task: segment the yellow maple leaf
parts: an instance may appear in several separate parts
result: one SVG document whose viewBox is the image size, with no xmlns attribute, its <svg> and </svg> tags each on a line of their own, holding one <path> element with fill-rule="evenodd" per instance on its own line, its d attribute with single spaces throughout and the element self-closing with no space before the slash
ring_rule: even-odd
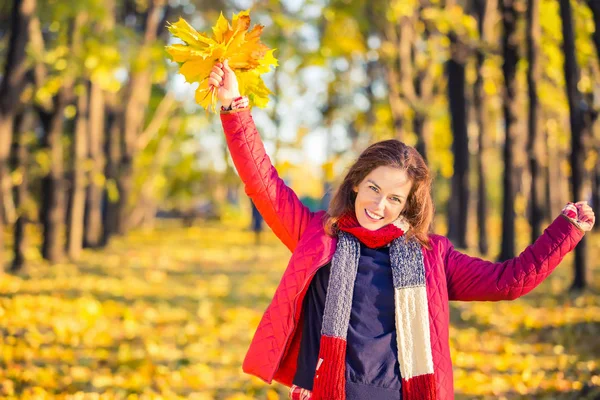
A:
<svg viewBox="0 0 600 400">
<path fill-rule="evenodd" d="M 233 14 L 231 23 L 220 13 L 218 20 L 212 28 L 212 37 L 195 30 L 188 22 L 181 18 L 175 23 L 169 24 L 168 28 L 172 35 L 182 40 L 184 44 L 175 44 L 165 47 L 172 60 L 180 64 L 179 71 L 189 83 L 199 83 L 195 96 L 196 102 L 205 109 L 216 112 L 216 89 L 207 85 L 210 72 L 215 63 L 222 62 L 227 59 L 239 82 L 240 94 L 248 96 L 251 104 L 260 107 L 265 107 L 268 103 L 268 97 L 271 93 L 262 80 L 261 75 L 270 71 L 271 66 L 275 67 L 279 64 L 273 54 L 274 50 L 259 41 L 264 27 L 260 25 L 256 25 L 250 30 L 251 21 L 248 10 Z"/>
<path fill-rule="evenodd" d="M 180 18 L 178 22 L 169 25 L 168 28 L 171 33 L 175 36 L 179 38 L 187 44 L 185 45 L 193 47 L 196 46 L 201 48 L 215 44 L 215 41 L 209 38 L 205 35 L 196 31 L 187 21 L 182 18 Z M 167 49 L 168 50 L 170 46 L 168 46 Z"/>
</svg>

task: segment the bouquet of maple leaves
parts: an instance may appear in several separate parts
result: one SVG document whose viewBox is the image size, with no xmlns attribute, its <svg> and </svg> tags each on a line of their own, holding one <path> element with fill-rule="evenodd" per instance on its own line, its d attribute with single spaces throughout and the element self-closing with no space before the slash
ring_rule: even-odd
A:
<svg viewBox="0 0 600 400">
<path fill-rule="evenodd" d="M 179 71 L 189 83 L 199 82 L 195 95 L 195 99 L 198 104 L 207 110 L 212 109 L 215 113 L 217 100 L 215 87 L 209 87 L 208 80 L 211 70 L 215 63 L 222 62 L 227 58 L 230 68 L 235 72 L 239 85 L 240 94 L 248 97 L 251 104 L 264 108 L 268 102 L 268 96 L 271 92 L 266 86 L 261 78 L 262 74 L 270 71 L 270 66 L 277 66 L 277 60 L 273 55 L 274 49 L 270 49 L 260 41 L 260 36 L 263 30 L 264 26 L 256 24 L 250 31 L 250 20 L 249 11 L 244 11 L 233 15 L 231 24 L 221 13 L 216 24 L 212 29 L 212 37 L 197 31 L 186 21 L 181 17 L 177 23 L 168 25 L 169 32 L 185 43 L 166 46 L 166 50 L 173 60 L 181 65 Z"/>
</svg>

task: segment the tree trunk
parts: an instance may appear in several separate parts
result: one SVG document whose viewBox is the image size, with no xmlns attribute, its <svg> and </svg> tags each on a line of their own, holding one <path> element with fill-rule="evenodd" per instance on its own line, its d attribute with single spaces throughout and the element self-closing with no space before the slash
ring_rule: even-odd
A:
<svg viewBox="0 0 600 400">
<path fill-rule="evenodd" d="M 106 161 L 104 145 L 108 136 L 105 132 L 106 120 L 106 105 L 104 92 L 98 83 L 91 80 L 89 89 L 90 93 L 89 105 L 90 109 L 89 116 L 88 142 L 89 148 L 88 156 L 91 162 L 91 168 L 89 172 L 86 200 L 84 247 L 99 248 L 109 239 L 105 235 L 103 223 L 103 205 L 109 206 L 104 201 L 104 192 L 107 182 L 107 176 L 104 169 Z M 114 0 L 104 0 L 103 4 L 106 11 L 106 17 L 96 27 L 95 32 L 98 36 L 114 30 L 115 7 Z"/>
<path fill-rule="evenodd" d="M 483 51 L 479 49 L 476 54 L 476 65 L 477 77 L 474 85 L 473 98 L 473 103 L 477 127 L 478 149 L 476 157 L 477 183 L 477 209 L 478 243 L 479 252 L 483 255 L 487 254 L 489 250 L 487 227 L 488 208 L 487 199 L 486 181 L 483 162 L 487 147 L 485 130 L 487 125 L 487 119 L 485 102 L 486 98 L 484 89 L 483 68 L 485 59 Z M 487 42 L 488 36 L 485 31 L 487 18 L 490 12 L 494 7 L 487 4 L 487 0 L 478 0 L 473 3 L 477 21 L 479 34 L 482 41 Z"/>
<path fill-rule="evenodd" d="M 545 145 L 545 151 L 547 155 L 547 161 L 544 166 L 545 172 L 544 191 L 545 207 L 544 205 L 545 214 L 545 218 L 552 221 L 553 213 L 553 195 L 554 195 L 552 182 L 557 183 L 553 179 L 553 165 L 558 163 L 555 157 L 553 157 L 552 150 L 549 137 L 548 129 L 544 127 L 543 132 L 543 137 L 542 141 Z M 550 163 L 549 160 L 554 160 Z"/>
<path fill-rule="evenodd" d="M 85 166 L 88 143 L 87 133 L 88 127 L 88 92 L 86 86 L 82 85 L 81 91 L 78 95 L 77 114 L 77 118 L 75 126 L 74 143 L 74 166 L 73 177 L 72 198 L 70 210 L 69 229 L 69 233 L 67 245 L 69 258 L 73 261 L 77 261 L 81 253 L 83 242 L 83 238 L 84 216 L 86 196 L 86 177 Z"/>
<path fill-rule="evenodd" d="M 592 193 L 592 202 L 591 206 L 597 211 L 599 210 L 600 202 L 600 162 L 597 162 L 593 170 Z M 596 232 L 600 231 L 600 223 L 595 223 L 593 230 Z"/>
<path fill-rule="evenodd" d="M 405 141 L 405 125 L 406 111 L 409 105 L 415 106 L 416 96 L 414 84 L 415 74 L 414 76 L 412 55 L 413 27 L 412 21 L 407 17 L 402 17 L 398 23 L 385 23 L 382 32 L 386 40 L 394 46 L 398 50 L 398 55 L 393 57 L 385 66 L 386 71 L 385 75 L 389 90 L 388 95 L 393 124 L 394 138 L 401 141 Z M 418 121 L 413 120 L 413 128 L 420 130 Z"/>
<path fill-rule="evenodd" d="M 95 248 L 100 246 L 102 238 L 102 201 L 103 189 L 105 182 L 105 174 L 104 172 L 105 160 L 103 149 L 104 144 L 105 108 L 103 91 L 97 83 L 91 82 L 90 86 L 89 115 L 88 139 L 89 151 L 88 156 L 91 161 L 91 168 L 88 175 L 85 233 L 84 246 Z"/>
<path fill-rule="evenodd" d="M 25 84 L 26 76 L 26 47 L 29 40 L 29 23 L 35 11 L 36 0 L 13 0 L 11 19 L 12 23 L 10 36 L 8 40 L 8 47 L 2 80 L 0 84 L 0 199 L 6 199 L 11 186 L 10 177 L 9 162 L 14 122 L 17 111 L 20 96 Z M 4 224 L 5 218 L 0 211 L 0 271 L 4 263 Z"/>
<path fill-rule="evenodd" d="M 27 168 L 28 162 L 28 140 L 29 132 L 33 130 L 34 117 L 32 110 L 27 110 L 18 115 L 15 120 L 15 127 L 14 131 L 15 135 L 12 145 L 11 158 L 11 169 L 17 172 L 19 179 L 13 189 L 14 200 L 17 211 L 17 217 L 14 226 L 14 238 L 13 245 L 14 257 L 10 269 L 11 272 L 15 272 L 22 271 L 25 265 L 25 255 L 26 245 L 25 228 L 28 217 L 23 206 L 27 203 L 28 191 L 28 172 Z"/>
<path fill-rule="evenodd" d="M 118 119 L 119 115 L 112 108 L 112 103 L 111 108 L 108 114 L 107 127 L 108 135 L 104 150 L 107 156 L 107 160 L 105 168 L 106 188 L 103 194 L 103 203 L 105 206 L 105 210 L 102 215 L 103 216 L 102 223 L 103 230 L 102 241 L 103 246 L 107 245 L 111 236 L 117 232 L 118 219 L 119 215 L 118 200 L 119 193 L 116 189 L 116 183 L 118 175 L 118 169 L 121 153 L 119 123 Z"/>
<path fill-rule="evenodd" d="M 527 152 L 531 177 L 531 183 L 529 203 L 529 216 L 531 228 L 531 240 L 532 244 L 541 234 L 541 227 L 545 212 L 544 208 L 543 193 L 544 184 L 541 161 L 544 157 L 543 150 L 543 144 L 540 138 L 539 125 L 538 127 L 539 104 L 537 90 L 537 83 L 541 78 L 541 71 L 539 61 L 539 55 L 541 28 L 539 18 L 539 0 L 528 0 L 528 5 L 526 14 L 527 22 L 527 54 L 528 64 L 527 77 L 529 104 L 528 121 L 528 131 Z"/>
<path fill-rule="evenodd" d="M 385 74 L 388 85 L 388 96 L 392 117 L 394 138 L 401 141 L 405 140 L 405 136 L 403 123 L 406 106 L 402 100 L 399 88 L 399 75 L 396 71 L 393 66 L 387 65 L 385 67 Z"/>
<path fill-rule="evenodd" d="M 43 127 L 42 146 L 49 154 L 49 173 L 42 180 L 42 217 L 43 231 L 42 256 L 53 263 L 63 260 L 67 236 L 66 232 L 67 201 L 66 190 L 73 187 L 67 187 L 65 181 L 62 138 L 64 126 L 64 110 L 73 97 L 73 86 L 76 78 L 71 74 L 63 78 L 62 86 L 54 97 L 50 112 L 42 107 L 38 108 L 41 122 Z M 70 25 L 70 56 L 68 60 L 69 65 L 76 62 L 76 57 L 80 56 L 82 48 L 81 35 L 81 29 L 87 18 L 87 14 L 83 11 L 76 14 Z"/>
<path fill-rule="evenodd" d="M 503 111 L 505 123 L 505 140 L 503 152 L 504 167 L 503 186 L 502 240 L 499 260 L 506 260 L 515 257 L 515 212 L 514 207 L 516 191 L 515 187 L 513 143 L 518 133 L 517 127 L 518 106 L 516 100 L 517 87 L 516 70 L 518 59 L 518 42 L 516 37 L 517 15 L 515 0 L 501 0 L 501 9 L 503 26 L 504 30 L 502 40 L 504 61 L 503 66 L 504 88 Z"/>
<path fill-rule="evenodd" d="M 592 38 L 596 49 L 597 55 L 600 59 L 600 1 L 596 0 L 585 0 L 592 13 L 594 22 L 595 28 Z"/>
<path fill-rule="evenodd" d="M 570 161 L 572 174 L 571 179 L 572 196 L 574 201 L 584 200 L 586 198 L 583 188 L 585 151 L 583 143 L 585 138 L 589 133 L 590 127 L 581 105 L 583 100 L 577 85 L 580 78 L 575 52 L 575 42 L 571 6 L 569 0 L 560 0 L 560 12 L 562 23 L 565 80 L 570 113 L 571 141 L 571 148 Z M 575 249 L 575 275 L 571 290 L 583 290 L 586 286 L 586 259 L 585 255 L 588 239 L 584 236 Z"/>
<path fill-rule="evenodd" d="M 157 207 L 153 196 L 157 179 L 160 175 L 161 171 L 167 160 L 174 138 L 181 128 L 182 122 L 182 117 L 174 117 L 169 121 L 166 133 L 162 134 L 158 140 L 157 150 L 153 158 L 152 163 L 145 168 L 145 179 L 140 191 L 140 200 L 138 206 L 133 210 L 130 218 L 131 228 L 135 228 L 143 226 L 147 228 L 153 226 Z M 157 118 L 161 121 L 167 120 L 170 114 L 171 102 L 165 97 L 168 103 L 167 108 L 163 117 L 155 115 L 153 119 Z M 160 121 L 159 127 L 164 124 Z"/>
<path fill-rule="evenodd" d="M 595 46 L 598 59 L 600 60 L 600 1 L 596 0 L 587 0 L 588 6 L 592 12 L 595 28 L 592 38 Z M 595 167 L 592 172 L 592 206 L 598 211 L 600 204 L 600 162 L 596 162 Z M 597 232 L 600 231 L 600 223 L 595 223 L 593 230 Z"/>
<path fill-rule="evenodd" d="M 466 239 L 468 216 L 469 194 L 469 152 L 468 143 L 465 86 L 465 78 L 466 50 L 455 34 L 451 34 L 451 57 L 446 66 L 448 97 L 451 119 L 451 124 L 453 136 L 452 150 L 454 155 L 454 170 L 451 182 L 451 192 L 448 210 L 448 237 L 457 248 L 467 249 Z"/>
<path fill-rule="evenodd" d="M 547 169 L 548 179 L 547 186 L 547 190 L 550 205 L 548 218 L 551 219 L 561 210 L 564 198 L 563 197 L 563 187 L 564 177 L 562 176 L 561 165 L 563 161 L 563 154 L 557 146 L 557 142 L 550 135 L 547 131 L 547 148 L 548 158 L 554 162 L 548 162 Z"/>
<path fill-rule="evenodd" d="M 134 182 L 134 160 L 138 152 L 137 145 L 137 138 L 143 128 L 145 111 L 150 97 L 151 81 L 151 76 L 149 68 L 145 67 L 136 71 L 133 67 L 131 71 L 131 77 L 126 93 L 126 99 L 121 129 L 122 139 L 122 148 L 119 173 L 117 186 L 119 191 L 117 233 L 124 234 L 129 230 L 128 219 Z M 145 20 L 143 41 L 142 42 L 141 57 L 146 57 L 150 47 L 156 39 L 161 14 L 163 7 L 163 0 L 150 0 Z"/>
<path fill-rule="evenodd" d="M 58 262 L 63 258 L 64 252 L 63 242 L 65 238 L 65 218 L 66 208 L 64 186 L 63 150 L 61 141 L 63 132 L 63 115 L 66 104 L 66 88 L 61 88 L 54 99 L 54 107 L 50 113 L 39 109 L 40 119 L 43 127 L 42 148 L 49 152 L 50 160 L 50 169 L 48 174 L 42 178 L 42 200 L 41 211 L 43 230 L 42 257 L 52 262 Z"/>
<path fill-rule="evenodd" d="M 413 129 L 415 134 L 417 138 L 417 142 L 415 148 L 421 155 L 426 163 L 428 158 L 427 152 L 426 129 L 426 115 L 416 109 L 413 118 Z"/>
</svg>

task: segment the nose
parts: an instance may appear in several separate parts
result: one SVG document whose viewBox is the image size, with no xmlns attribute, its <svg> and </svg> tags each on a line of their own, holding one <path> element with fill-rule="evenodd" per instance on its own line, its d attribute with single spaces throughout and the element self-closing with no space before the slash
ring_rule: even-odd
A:
<svg viewBox="0 0 600 400">
<path fill-rule="evenodd" d="M 375 210 L 379 213 L 377 214 L 383 215 L 383 211 L 385 207 L 384 201 L 385 199 L 385 197 L 381 196 L 375 200 Z"/>
</svg>

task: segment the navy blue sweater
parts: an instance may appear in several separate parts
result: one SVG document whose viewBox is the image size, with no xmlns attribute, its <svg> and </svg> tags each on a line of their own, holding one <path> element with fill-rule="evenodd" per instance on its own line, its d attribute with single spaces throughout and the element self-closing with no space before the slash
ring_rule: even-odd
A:
<svg viewBox="0 0 600 400">
<path fill-rule="evenodd" d="M 346 364 L 346 392 L 347 400 L 375 399 L 380 400 L 401 400 L 401 384 L 397 352 L 393 282 L 388 247 L 371 249 L 361 244 L 359 265 L 354 288 L 350 321 L 347 337 Z M 319 269 L 312 280 L 304 300 L 304 319 L 303 333 L 298 360 L 297 371 L 292 383 L 306 389 L 312 390 L 320 344 L 321 328 L 331 265 L 329 264 Z"/>
</svg>

